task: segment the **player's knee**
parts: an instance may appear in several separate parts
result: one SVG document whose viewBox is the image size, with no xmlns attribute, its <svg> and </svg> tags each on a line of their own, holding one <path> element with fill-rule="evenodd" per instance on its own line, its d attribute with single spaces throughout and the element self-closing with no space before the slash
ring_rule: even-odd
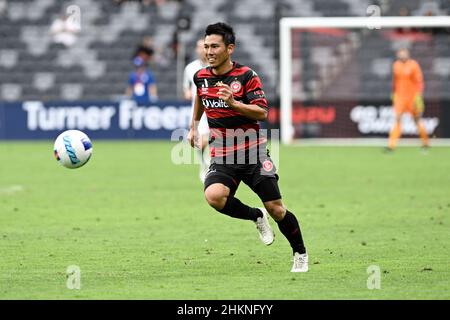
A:
<svg viewBox="0 0 450 320">
<path fill-rule="evenodd" d="M 225 205 L 227 198 L 224 194 L 212 191 L 207 189 L 205 192 L 205 198 L 209 205 L 215 209 L 218 210 L 222 210 Z"/>
<path fill-rule="evenodd" d="M 279 221 L 283 219 L 286 213 L 286 208 L 280 203 L 269 203 L 271 202 L 267 203 L 266 202 L 265 206 L 267 210 L 270 215 L 275 221 Z"/>
<path fill-rule="evenodd" d="M 226 203 L 230 190 L 228 187 L 220 183 L 215 183 L 210 185 L 206 188 L 206 189 L 204 193 L 206 201 L 207 201 L 210 206 L 219 211 L 223 209 Z"/>
</svg>

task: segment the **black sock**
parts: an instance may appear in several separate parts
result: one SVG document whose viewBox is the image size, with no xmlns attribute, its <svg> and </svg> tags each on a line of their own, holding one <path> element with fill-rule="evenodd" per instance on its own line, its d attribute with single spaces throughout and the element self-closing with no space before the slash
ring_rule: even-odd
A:
<svg viewBox="0 0 450 320">
<path fill-rule="evenodd" d="M 286 237 L 290 244 L 292 248 L 294 253 L 297 252 L 301 254 L 306 253 L 306 251 L 303 240 L 299 224 L 297 219 L 293 213 L 286 211 L 286 214 L 283 220 L 277 222 L 280 230 L 285 237 Z"/>
<path fill-rule="evenodd" d="M 264 216 L 260 210 L 256 208 L 252 208 L 244 204 L 238 199 L 230 195 L 227 199 L 225 206 L 220 210 L 216 210 L 231 217 L 240 219 L 256 221 L 258 217 Z"/>
</svg>

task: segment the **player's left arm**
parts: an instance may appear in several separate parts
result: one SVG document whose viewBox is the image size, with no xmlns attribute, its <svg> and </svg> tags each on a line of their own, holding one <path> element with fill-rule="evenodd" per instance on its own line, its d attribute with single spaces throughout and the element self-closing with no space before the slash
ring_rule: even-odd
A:
<svg viewBox="0 0 450 320">
<path fill-rule="evenodd" d="M 247 99 L 251 102 L 248 104 L 235 100 L 231 88 L 227 85 L 222 83 L 218 83 L 218 86 L 222 86 L 218 94 L 220 99 L 224 100 L 229 107 L 237 111 L 241 114 L 249 118 L 254 120 L 263 121 L 267 119 L 268 112 L 267 103 L 262 91 L 260 82 L 259 78 L 255 76 L 248 81 L 246 85 L 250 88 L 251 92 L 246 92 Z"/>
<path fill-rule="evenodd" d="M 424 85 L 423 74 L 419 64 L 417 62 L 414 69 L 413 70 L 413 77 L 416 84 L 416 90 L 415 105 L 417 109 L 421 112 L 425 111 L 424 110 L 424 102 L 423 97 Z"/>
<path fill-rule="evenodd" d="M 148 88 L 150 93 L 151 98 L 153 101 L 157 101 L 158 99 L 158 92 L 157 87 L 155 83 L 151 84 L 150 84 Z"/>
<path fill-rule="evenodd" d="M 153 102 L 158 100 L 158 92 L 157 88 L 156 81 L 152 73 L 149 73 L 148 75 L 149 77 L 148 84 L 148 92 L 150 93 L 150 97 L 152 101 Z"/>
<path fill-rule="evenodd" d="M 424 83 L 423 74 L 419 64 L 417 63 L 416 62 L 415 67 L 413 70 L 413 75 L 416 85 L 416 89 L 418 93 L 422 95 L 424 90 Z"/>
<path fill-rule="evenodd" d="M 130 97 L 132 96 L 132 92 L 133 90 L 131 86 L 129 86 L 126 88 L 125 95 L 125 96 Z"/>
</svg>

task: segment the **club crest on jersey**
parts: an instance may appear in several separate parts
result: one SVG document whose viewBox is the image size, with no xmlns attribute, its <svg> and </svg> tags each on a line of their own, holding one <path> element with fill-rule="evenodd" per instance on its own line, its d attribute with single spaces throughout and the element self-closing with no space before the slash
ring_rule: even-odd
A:
<svg viewBox="0 0 450 320">
<path fill-rule="evenodd" d="M 262 164 L 263 169 L 267 172 L 268 172 L 272 171 L 273 167 L 273 163 L 269 160 L 265 160 Z"/>
<path fill-rule="evenodd" d="M 233 81 L 230 85 L 231 89 L 233 93 L 237 93 L 241 90 L 242 86 L 242 84 L 237 80 Z"/>
</svg>

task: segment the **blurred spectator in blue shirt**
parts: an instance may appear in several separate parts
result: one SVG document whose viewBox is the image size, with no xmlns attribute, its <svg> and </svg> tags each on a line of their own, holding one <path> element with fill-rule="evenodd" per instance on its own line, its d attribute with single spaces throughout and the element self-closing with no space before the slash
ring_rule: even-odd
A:
<svg viewBox="0 0 450 320">
<path fill-rule="evenodd" d="M 138 105 L 146 105 L 150 102 L 154 102 L 158 100 L 157 90 L 156 83 L 155 79 L 152 73 L 147 69 L 147 65 L 143 59 L 138 56 L 133 60 L 136 70 L 130 73 L 128 81 L 128 86 L 126 90 L 126 95 L 131 98 L 135 100 Z"/>
</svg>

